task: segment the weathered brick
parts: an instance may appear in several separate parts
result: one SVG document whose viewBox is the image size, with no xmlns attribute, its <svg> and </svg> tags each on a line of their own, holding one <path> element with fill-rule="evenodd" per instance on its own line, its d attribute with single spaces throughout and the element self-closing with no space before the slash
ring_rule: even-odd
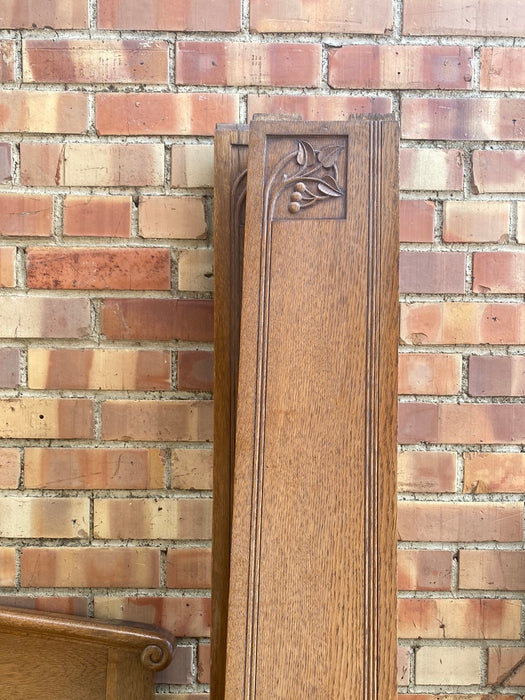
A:
<svg viewBox="0 0 525 700">
<path fill-rule="evenodd" d="M 408 686 L 410 674 L 410 647 L 403 647 L 399 646 L 397 650 L 397 686 Z"/>
<path fill-rule="evenodd" d="M 210 42 L 202 41 L 178 41 L 176 47 L 176 80 L 178 84 L 232 86 L 249 86 L 318 87 L 321 79 L 321 48 L 319 44 L 295 43 Z"/>
<path fill-rule="evenodd" d="M 63 538 L 68 539 L 87 538 L 89 531 L 89 498 L 63 498 L 21 497 L 8 496 L 0 498 L 1 503 L 0 512 L 0 537 L 7 538 Z"/>
<path fill-rule="evenodd" d="M 482 453 L 464 453 L 464 491 L 476 493 L 488 493 L 497 492 L 520 493 L 525 492 L 525 453 Z"/>
<path fill-rule="evenodd" d="M 16 285 L 16 248 L 9 246 L 10 247 L 0 248 L 0 287 L 7 288 L 14 288 Z M 0 367 L 0 380 L 1 382 L 2 370 Z"/>
<path fill-rule="evenodd" d="M 327 0 L 322 3 L 300 0 L 291 4 L 277 0 L 268 0 L 264 2 L 256 2 L 250 5 L 250 25 L 253 30 L 264 33 L 269 32 L 319 32 L 383 34 L 391 34 L 393 21 L 392 6 L 390 0 L 377 0 L 373 3 L 350 4 L 341 0 Z"/>
<path fill-rule="evenodd" d="M 0 448 L 0 489 L 16 489 L 19 483 L 21 466 L 20 459 L 20 451 L 15 448 Z"/>
<path fill-rule="evenodd" d="M 197 680 L 199 683 L 208 684 L 210 683 L 211 659 L 211 649 L 210 644 L 200 643 L 198 645 L 198 657 L 197 676 Z"/>
<path fill-rule="evenodd" d="M 16 551 L 14 548 L 6 547 L 0 547 L 0 587 L 14 587 L 16 579 Z"/>
<path fill-rule="evenodd" d="M 21 184 L 32 186 L 85 186 L 89 187 L 134 186 L 150 186 L 161 185 L 164 180 L 164 147 L 160 144 L 143 144 L 129 143 L 125 144 L 107 143 L 46 143 L 22 142 L 20 146 L 21 168 Z"/>
<path fill-rule="evenodd" d="M 441 303 L 401 304 L 401 337 L 403 342 L 410 345 L 443 344 L 521 344 L 525 342 L 525 308 L 519 304 L 459 302 L 445 302 Z"/>
<path fill-rule="evenodd" d="M 121 587 L 157 588 L 160 582 L 160 557 L 158 549 L 142 547 L 101 547 L 88 546 L 84 547 L 52 547 L 40 548 L 28 547 L 23 549 L 20 558 L 21 586 L 28 587 L 78 588 Z"/>
<path fill-rule="evenodd" d="M 466 257 L 464 253 L 454 252 L 408 251 L 401 251 L 399 259 L 399 290 L 403 293 L 439 294 L 446 293 L 465 293 L 465 271 Z"/>
<path fill-rule="evenodd" d="M 399 357 L 399 380 L 398 389 L 400 394 L 454 395 L 460 393 L 461 387 L 461 355 L 455 354 L 430 354 L 426 353 L 410 354 L 402 353 Z"/>
<path fill-rule="evenodd" d="M 525 396 L 525 356 L 470 356 L 469 361 L 469 384 L 468 393 L 472 396 Z"/>
<path fill-rule="evenodd" d="M 0 132 L 41 133 L 60 134 L 65 133 L 78 134 L 85 133 L 88 128 L 88 98 L 87 94 L 68 92 L 31 91 L 18 89 L 14 91 L 0 91 Z"/>
<path fill-rule="evenodd" d="M 521 0 L 508 0 L 503 4 L 496 4 L 482 0 L 440 0 L 439 5 L 432 0 L 406 0 L 404 5 L 403 24 L 403 33 L 411 35 L 468 35 L 503 36 L 525 36 L 525 20 Z"/>
<path fill-rule="evenodd" d="M 103 196 L 91 195 L 87 196 L 69 195 L 64 198 L 63 223 L 65 236 L 97 237 L 130 238 L 131 233 L 131 197 L 125 196 Z"/>
<path fill-rule="evenodd" d="M 177 637 L 208 637 L 210 633 L 211 599 L 195 597 L 140 597 L 116 598 L 100 597 L 96 596 L 94 601 L 96 617 L 128 620 L 148 623 L 163 627 L 176 633 Z"/>
<path fill-rule="evenodd" d="M 212 145 L 204 144 L 174 144 L 171 149 L 171 186 L 184 188 L 205 187 L 211 188 L 214 184 L 214 149 Z"/>
<path fill-rule="evenodd" d="M 7 29 L 31 29 L 42 28 L 65 29 L 85 29 L 89 27 L 88 0 L 45 0 L 25 0 L 21 2 L 17 0 L 3 0 L 0 21 L 0 27 Z"/>
<path fill-rule="evenodd" d="M 452 553 L 447 551 L 433 550 L 398 550 L 398 590 L 438 591 L 450 591 L 452 582 Z"/>
<path fill-rule="evenodd" d="M 179 390 L 209 391 L 213 391 L 214 373 L 214 359 L 213 352 L 208 351 L 190 350 L 178 352 L 178 364 L 177 368 L 178 386 Z"/>
<path fill-rule="evenodd" d="M 164 470 L 165 457 L 162 451 L 157 449 L 51 448 L 36 448 L 26 447 L 25 452 L 24 479 L 26 488 L 42 489 L 162 489 L 165 483 Z M 0 466 L 2 459 L 0 451 Z"/>
<path fill-rule="evenodd" d="M 5 192 L 0 195 L 0 236 L 31 236 L 48 237 L 52 235 L 53 217 L 53 196 L 34 193 L 9 193 Z"/>
<path fill-rule="evenodd" d="M 489 648 L 488 663 L 488 682 L 497 685 L 502 685 L 506 687 L 525 686 L 525 665 L 524 661 L 525 657 L 523 647 L 499 647 Z"/>
<path fill-rule="evenodd" d="M 152 93 L 112 94 L 110 93 L 96 95 L 96 128 L 99 134 L 132 135 L 213 135 L 217 123 L 236 123 L 239 119 L 239 100 L 238 95 L 206 93 L 193 93 L 160 94 Z"/>
<path fill-rule="evenodd" d="M 415 666 L 416 670 L 415 680 L 418 685 L 478 685 L 481 680 L 481 653 L 478 647 L 448 647 L 444 646 L 432 647 L 421 646 L 416 651 L 416 657 Z"/>
<path fill-rule="evenodd" d="M 173 655 L 173 659 L 169 666 L 161 672 L 155 673 L 155 682 L 178 685 L 191 685 L 194 680 L 194 675 L 193 671 L 194 663 L 194 650 L 192 646 L 184 646 L 177 644 Z M 169 700 L 169 696 L 162 699 L 160 700 Z M 205 699 L 209 700 L 209 694 Z M 180 700 L 180 698 L 175 699 Z"/>
<path fill-rule="evenodd" d="M 206 32 L 235 31 L 240 28 L 241 10 L 240 0 L 187 0 L 186 2 L 173 4 L 172 0 L 144 0 L 138 5 L 132 2 L 125 3 L 120 0 L 98 0 L 98 26 L 103 29 L 167 31 L 201 31 Z"/>
<path fill-rule="evenodd" d="M 517 227 L 516 236 L 517 242 L 521 244 L 525 244 L 525 202 L 517 202 Z"/>
<path fill-rule="evenodd" d="M 451 693 L 453 694 L 446 693 L 444 694 L 440 692 L 438 696 L 427 694 L 416 694 L 414 695 L 410 694 L 410 700 L 517 700 L 519 699 L 507 695 L 493 694 L 492 691 L 488 697 L 485 693 L 481 694 L 461 694 Z M 408 700 L 400 694 L 398 696 L 398 700 Z"/>
<path fill-rule="evenodd" d="M 454 46 L 402 45 L 374 45 L 358 44 L 330 50 L 328 82 L 333 88 L 394 89 L 471 89 L 472 81 L 471 62 L 473 58 L 473 51 L 472 47 Z"/>
<path fill-rule="evenodd" d="M 0 82 L 5 83 L 14 81 L 14 68 L 15 46 L 15 42 L 11 40 L 2 40 L 0 43 Z M 0 23 L 2 21 L 0 17 Z"/>
<path fill-rule="evenodd" d="M 485 151 L 474 151 L 472 155 L 473 171 L 473 188 L 476 193 L 495 192 L 525 192 L 525 151 L 510 151 L 489 150 Z"/>
<path fill-rule="evenodd" d="M 139 235 L 144 238 L 195 239 L 201 239 L 206 237 L 206 225 L 204 209 L 204 201 L 202 197 L 186 196 L 146 196 L 139 199 Z"/>
<path fill-rule="evenodd" d="M 463 158 L 461 152 L 455 149 L 407 148 L 402 148 L 400 152 L 400 190 L 461 190 L 463 186 Z"/>
<path fill-rule="evenodd" d="M 398 504 L 398 522 L 399 540 L 404 541 L 441 542 L 519 542 L 522 538 L 522 526 L 523 508 L 522 504 L 512 503 L 471 503 L 411 502 L 403 501 Z"/>
<path fill-rule="evenodd" d="M 19 375 L 20 371 L 20 350 L 17 348 L 12 348 L 6 347 L 4 348 L 0 348 L 0 388 L 15 388 L 19 385 L 20 377 Z M 0 280 L 2 280 L 1 270 L 2 268 L 2 256 L 0 250 Z"/>
<path fill-rule="evenodd" d="M 132 39 L 115 40 L 111 39 L 95 40 L 59 40 L 28 39 L 23 41 L 23 82 L 66 83 L 88 84 L 95 83 L 111 83 L 166 84 L 168 80 L 168 42 L 157 42 Z"/>
<path fill-rule="evenodd" d="M 205 540 L 211 538 L 211 499 L 198 498 L 170 499 L 95 499 L 94 508 L 94 537 L 101 539 L 124 539 Z"/>
<path fill-rule="evenodd" d="M 171 451 L 171 488 L 179 489 L 212 490 L 212 476 L 213 454 L 212 449 L 196 449 L 178 448 Z"/>
<path fill-rule="evenodd" d="M 110 390 L 166 390 L 170 388 L 170 355 L 169 351 L 118 349 L 66 349 L 28 348 L 28 387 L 35 389 Z"/>
<path fill-rule="evenodd" d="M 193 589 L 211 589 L 211 548 L 193 548 L 168 549 L 167 556 L 167 586 L 170 588 Z"/>
<path fill-rule="evenodd" d="M 525 551 L 519 551 L 461 550 L 459 558 L 459 589 L 491 590 L 503 590 L 520 591 L 525 590 Z"/>
<path fill-rule="evenodd" d="M 0 305 L 0 332 L 3 338 L 79 338 L 84 337 L 88 334 L 90 326 L 90 307 L 88 299 L 14 296 L 4 298 L 6 302 Z"/>
<path fill-rule="evenodd" d="M 120 401 L 108 400 L 102 404 L 102 433 L 105 440 L 181 441 L 211 441 L 213 436 L 213 406 L 211 401 L 169 400 L 124 400 Z"/>
<path fill-rule="evenodd" d="M 188 694 L 184 693 L 168 694 L 163 693 L 155 695 L 155 700 L 209 700 L 209 693 L 192 693 Z M 496 700 L 500 700 L 498 697 Z M 510 700 L 506 698 L 505 700 Z"/>
<path fill-rule="evenodd" d="M 188 249 L 190 250 L 180 250 L 178 260 L 178 284 L 179 290 L 185 291 L 204 292 L 213 292 L 214 288 L 214 254 L 212 249 Z"/>
<path fill-rule="evenodd" d="M 480 86 L 482 90 L 489 90 L 520 91 L 525 89 L 525 52 L 524 48 L 504 47 L 486 47 L 481 49 L 481 67 Z"/>
<path fill-rule="evenodd" d="M 16 595 L 6 595 L 0 596 L 0 604 L 17 608 L 48 612 L 55 612 L 72 615 L 77 615 L 88 616 L 88 598 L 85 596 L 76 596 L 40 595 L 36 597 L 14 594 Z"/>
<path fill-rule="evenodd" d="M 424 451 L 406 451 L 398 453 L 398 491 L 403 492 L 454 492 L 456 479 L 456 454 L 452 452 Z"/>
<path fill-rule="evenodd" d="M 33 438 L 38 439 L 67 438 L 93 438 L 93 402 L 88 399 L 68 399 L 38 398 L 27 398 L 5 399 L 0 404 L 0 427 L 3 438 Z"/>
<path fill-rule="evenodd" d="M 252 119 L 254 115 L 259 113 L 284 114 L 300 114 L 304 120 L 345 120 L 352 114 L 390 113 L 392 109 L 391 99 L 386 97 L 341 96 L 336 94 L 326 95 L 259 95 L 249 94 L 248 99 L 248 119 Z"/>
<path fill-rule="evenodd" d="M 492 242 L 496 243 L 507 242 L 509 235 L 510 210 L 508 202 L 488 201 L 472 201 L 446 201 L 444 205 L 443 240 L 447 242 L 462 242 L 466 243 L 475 242 L 485 243 Z"/>
<path fill-rule="evenodd" d="M 147 340 L 174 340 L 209 341 L 213 340 L 213 304 L 210 300 L 150 299 L 105 299 L 102 308 L 102 331 L 108 339 Z"/>
<path fill-rule="evenodd" d="M 168 248 L 57 248 L 27 248 L 27 287 L 42 289 L 107 289 L 130 290 L 169 290 L 171 285 L 170 252 Z"/>
<path fill-rule="evenodd" d="M 525 99 L 521 98 L 407 98 L 402 99 L 401 133 L 403 138 L 414 139 L 449 140 L 480 140 L 497 141 L 501 140 L 520 141 L 525 139 Z"/>
<path fill-rule="evenodd" d="M 12 150 L 11 144 L 6 142 L 0 142 L 0 183 L 11 182 L 13 175 Z"/>
<path fill-rule="evenodd" d="M 434 203 L 430 201 L 414 200 L 401 200 L 399 203 L 399 216 L 400 242 L 432 242 L 434 237 L 434 215 L 435 207 Z"/>
</svg>

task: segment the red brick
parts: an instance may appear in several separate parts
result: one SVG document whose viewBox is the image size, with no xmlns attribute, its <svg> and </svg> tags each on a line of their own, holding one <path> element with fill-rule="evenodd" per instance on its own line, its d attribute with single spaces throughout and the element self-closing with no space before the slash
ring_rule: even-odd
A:
<svg viewBox="0 0 525 700">
<path fill-rule="evenodd" d="M 110 390 L 167 390 L 171 388 L 170 365 L 170 355 L 169 351 L 117 349 L 104 349 L 28 348 L 28 387 L 33 389 Z"/>
<path fill-rule="evenodd" d="M 211 441 L 213 436 L 213 407 L 211 401 L 169 400 L 124 400 L 120 401 L 108 400 L 102 404 L 102 432 L 104 440 L 149 441 Z"/>
<path fill-rule="evenodd" d="M 520 634 L 520 602 L 515 600 L 453 599 L 398 599 L 398 636 L 403 639 L 415 637 L 429 639 L 518 639 Z"/>
<path fill-rule="evenodd" d="M 408 686 L 410 674 L 410 648 L 406 647 L 398 647 L 397 652 L 397 686 Z"/>
<path fill-rule="evenodd" d="M 98 26 L 103 29 L 169 31 L 181 31 L 224 32 L 240 30 L 241 8 L 240 0 L 187 0 L 186 2 L 173 4 L 172 0 L 143 0 L 140 4 L 122 2 L 122 0 L 98 0 Z"/>
<path fill-rule="evenodd" d="M 512 696 L 489 693 L 489 695 L 483 694 L 450 694 L 448 693 L 444 694 L 440 692 L 438 696 L 426 694 L 421 694 L 409 695 L 410 700 L 517 700 L 519 699 Z M 409 699 L 401 694 L 398 695 L 398 700 L 407 700 Z"/>
<path fill-rule="evenodd" d="M 18 387 L 20 380 L 19 372 L 20 362 L 20 350 L 17 348 L 6 348 L 0 348 L 0 388 L 12 389 Z M 1 249 L 0 250 L 0 271 L 1 269 Z M 0 281 L 2 278 L 0 274 Z"/>
<path fill-rule="evenodd" d="M 101 83 L 111 83 L 166 84 L 168 80 L 168 42 L 156 42 L 131 39 L 117 40 L 110 39 L 100 40 L 52 40 L 30 39 L 23 41 L 23 82 L 66 83 L 82 84 Z"/>
<path fill-rule="evenodd" d="M 452 252 L 408 251 L 401 251 L 399 261 L 399 288 L 401 293 L 440 294 L 445 293 L 465 293 L 465 269 L 466 257 L 464 253 Z"/>
<path fill-rule="evenodd" d="M 411 35 L 445 35 L 518 36 L 525 36 L 525 19 L 521 0 L 509 0 L 501 4 L 495 4 L 486 0 L 440 0 L 439 5 L 433 0 L 406 0 L 404 5 L 403 26 L 403 33 Z"/>
<path fill-rule="evenodd" d="M 28 547 L 22 550 L 20 559 L 21 575 L 21 583 L 22 587 L 91 588 L 123 587 L 156 588 L 160 582 L 160 561 L 159 550 L 145 547 L 89 547 L 54 547 L 38 548 Z"/>
<path fill-rule="evenodd" d="M 517 224 L 516 239 L 519 244 L 525 244 L 525 202 L 517 202 Z"/>
<path fill-rule="evenodd" d="M 398 590 L 438 591 L 450 591 L 452 582 L 452 553 L 447 551 L 433 550 L 398 550 Z"/>
<path fill-rule="evenodd" d="M 525 551 L 517 551 L 461 550 L 459 556 L 459 589 L 521 591 L 525 590 Z"/>
<path fill-rule="evenodd" d="M 268 0 L 264 2 L 255 2 L 250 5 L 250 27 L 257 32 L 276 32 L 280 33 L 295 32 L 362 33 L 383 35 L 391 33 L 393 20 L 392 5 L 389 0 L 377 0 L 373 3 L 350 4 L 341 0 L 326 0 L 321 3 L 310 0 L 300 0 L 294 3 L 282 2 L 282 0 Z"/>
<path fill-rule="evenodd" d="M 18 89 L 14 91 L 0 91 L 0 132 L 43 133 L 57 134 L 66 133 L 78 134 L 87 132 L 88 126 L 88 95 L 71 92 L 50 92 L 38 91 L 34 92 Z"/>
<path fill-rule="evenodd" d="M 391 99 L 386 97 L 374 97 L 330 95 L 259 95 L 249 94 L 248 99 L 248 119 L 251 120 L 255 114 L 300 114 L 305 121 L 328 120 L 345 120 L 352 114 L 390 113 L 392 109 Z"/>
<path fill-rule="evenodd" d="M 208 684 L 210 683 L 210 675 L 211 649 L 210 644 L 198 643 L 198 657 L 197 676 L 197 680 L 199 683 Z"/>
<path fill-rule="evenodd" d="M 461 390 L 461 356 L 456 354 L 413 354 L 402 353 L 399 357 L 399 394 L 405 394 L 452 395 L 459 394 Z"/>
<path fill-rule="evenodd" d="M 513 503 L 452 503 L 403 501 L 398 504 L 398 531 L 400 541 L 429 542 L 521 542 L 522 536 L 523 504 Z"/>
<path fill-rule="evenodd" d="M 318 87 L 321 79 L 321 47 L 317 44 L 297 43 L 272 43 L 232 42 L 178 41 L 176 47 L 176 80 L 178 84 L 232 86 L 247 86 Z"/>
<path fill-rule="evenodd" d="M 476 193 L 495 192 L 525 192 L 525 151 L 474 151 L 472 155 L 473 171 L 473 188 Z"/>
<path fill-rule="evenodd" d="M 195 239 L 205 238 L 207 230 L 204 208 L 204 201 L 203 197 L 185 196 L 148 196 L 139 198 L 139 235 L 144 238 Z"/>
<path fill-rule="evenodd" d="M 51 596 L 39 595 L 38 598 L 15 594 L 13 595 L 0 596 L 0 604 L 17 608 L 46 612 L 88 616 L 88 598 L 85 596 L 61 596 L 55 595 Z"/>
<path fill-rule="evenodd" d="M 0 307 L 0 326 L 2 338 L 81 338 L 88 335 L 90 328 L 90 305 L 88 299 L 17 296 L 4 297 L 5 302 Z"/>
<path fill-rule="evenodd" d="M 14 74 L 15 42 L 10 40 L 2 40 L 0 43 L 0 82 L 4 83 L 13 82 L 15 77 Z M 0 17 L 0 27 L 2 20 Z"/>
<path fill-rule="evenodd" d="M 488 665 L 488 682 L 495 685 L 501 685 L 505 687 L 525 686 L 525 654 L 522 646 L 517 647 L 501 647 L 489 648 Z M 509 697 L 506 694 L 505 699 Z"/>
<path fill-rule="evenodd" d="M 96 130 L 101 135 L 113 134 L 118 135 L 213 135 L 217 123 L 236 123 L 239 119 L 239 100 L 238 95 L 206 93 L 193 93 L 162 94 L 150 93 L 114 94 L 109 93 L 96 95 Z"/>
<path fill-rule="evenodd" d="M 64 204 L 64 236 L 130 238 L 131 233 L 131 197 L 125 196 L 99 196 L 95 195 L 83 196 L 70 195 L 65 197 Z"/>
<path fill-rule="evenodd" d="M 20 175 L 22 184 L 32 186 L 78 186 L 95 187 L 152 186 L 164 184 L 164 148 L 162 144 L 110 143 L 42 143 L 22 142 L 20 145 L 21 171 Z"/>
<path fill-rule="evenodd" d="M 401 200 L 399 203 L 399 216 L 400 238 L 400 242 L 432 242 L 434 237 L 434 213 L 435 207 L 434 203 L 430 201 L 412 200 Z"/>
<path fill-rule="evenodd" d="M 214 147 L 210 144 L 174 144 L 171 148 L 171 186 L 185 188 L 199 187 L 200 188 L 205 187 L 212 188 L 214 184 Z"/>
<path fill-rule="evenodd" d="M 5 193 L 0 194 L 0 236 L 31 236 L 48 237 L 52 235 L 53 219 L 53 197 L 49 195 L 17 193 Z"/>
<path fill-rule="evenodd" d="M 212 249 L 200 248 L 198 249 L 180 250 L 178 260 L 178 288 L 182 291 L 205 292 L 214 292 L 214 252 Z"/>
<path fill-rule="evenodd" d="M 398 453 L 398 491 L 403 492 L 454 492 L 456 480 L 456 454 L 452 452 L 422 451 L 406 451 Z"/>
<path fill-rule="evenodd" d="M 176 633 L 177 637 L 208 637 L 210 633 L 211 599 L 195 597 L 135 597 L 123 598 L 95 597 L 95 616 L 113 619 L 121 619 L 148 623 L 163 627 Z"/>
<path fill-rule="evenodd" d="M 85 29 L 89 28 L 88 0 L 40 0 L 25 0 L 21 2 L 17 0 L 2 0 L 2 12 L 0 18 L 0 27 L 7 29 L 34 29 L 38 28 L 69 29 Z"/>
<path fill-rule="evenodd" d="M 51 448 L 36 448 L 26 447 L 24 477 L 26 487 L 36 489 L 162 489 L 164 485 L 165 454 L 159 449 Z"/>
<path fill-rule="evenodd" d="M 194 391 L 213 391 L 214 374 L 213 353 L 208 351 L 178 351 L 178 369 L 177 373 L 179 390 Z"/>
<path fill-rule="evenodd" d="M 455 140 L 521 141 L 525 139 L 525 99 L 513 98 L 403 98 L 401 112 L 401 137 L 410 139 Z"/>
<path fill-rule="evenodd" d="M 498 243 L 507 242 L 509 235 L 510 207 L 508 202 L 486 201 L 477 201 L 448 201 L 444 203 L 443 240 L 447 242 L 461 242 L 465 243 L 478 242 L 486 243 L 491 242 Z"/>
<path fill-rule="evenodd" d="M 374 45 L 346 45 L 329 51 L 329 70 L 328 81 L 331 87 L 337 88 L 390 89 L 466 89 L 471 88 L 472 75 L 471 64 L 473 57 L 473 48 L 460 46 Z"/>
<path fill-rule="evenodd" d="M 194 663 L 194 650 L 192 646 L 188 646 L 176 645 L 172 661 L 167 668 L 162 671 L 155 674 L 155 682 L 178 685 L 191 685 L 194 680 L 194 675 L 193 671 Z M 181 700 L 181 696 L 177 697 L 175 696 L 166 695 L 160 700 L 170 700 L 171 697 L 176 697 L 176 700 Z M 210 700 L 208 694 L 204 700 Z M 193 696 L 190 700 L 194 700 Z M 160 697 L 156 695 L 155 698 Z"/>
<path fill-rule="evenodd" d="M 23 497 L 8 496 L 0 498 L 0 537 L 21 539 L 26 538 L 57 538 L 70 539 L 87 538 L 89 530 L 89 498 L 63 498 Z"/>
<path fill-rule="evenodd" d="M 0 406 L 0 424 L 3 438 L 33 438 L 37 439 L 68 438 L 93 438 L 93 402 L 88 399 L 44 398 L 32 398 L 24 398 L 4 399 Z"/>
<path fill-rule="evenodd" d="M 497 492 L 520 493 L 525 492 L 525 453 L 482 453 L 464 453 L 464 491 L 475 493 L 492 493 Z"/>
<path fill-rule="evenodd" d="M 167 585 L 169 588 L 192 589 L 207 589 L 211 588 L 211 549 L 207 548 L 193 548 L 168 549 L 167 556 Z"/>
<path fill-rule="evenodd" d="M 0 181 L 2 183 L 11 181 L 13 176 L 12 149 L 10 143 L 0 142 Z"/>
<path fill-rule="evenodd" d="M 468 393 L 472 396 L 525 396 L 525 356 L 469 356 L 469 384 Z"/>
<path fill-rule="evenodd" d="M 0 448 L 0 489 L 14 489 L 18 488 L 21 468 L 20 451 L 15 448 Z"/>
<path fill-rule="evenodd" d="M 4 547 L 0 547 L 0 587 L 14 587 L 16 580 L 16 552 L 15 548 Z"/>
<path fill-rule="evenodd" d="M 189 490 L 212 490 L 212 475 L 213 453 L 211 449 L 204 448 L 200 449 L 177 448 L 172 450 L 171 457 L 171 488 Z"/>
<path fill-rule="evenodd" d="M 213 341 L 213 304 L 210 300 L 188 299 L 105 299 L 102 306 L 102 332 L 108 339 L 145 340 L 161 340 Z"/>
<path fill-rule="evenodd" d="M 8 247 L 0 248 L 0 288 L 14 288 L 16 285 L 16 248 L 10 246 Z M 2 371 L 0 367 L 0 378 Z"/>
<path fill-rule="evenodd" d="M 171 285 L 170 252 L 168 248 L 27 248 L 27 284 L 29 288 L 50 289 L 74 289 L 169 290 Z"/>
<path fill-rule="evenodd" d="M 480 86 L 482 90 L 501 90 L 508 91 L 525 89 L 525 49 L 521 48 L 505 47 L 489 47 L 481 49 L 481 69 Z"/>
<path fill-rule="evenodd" d="M 404 148 L 400 150 L 400 190 L 463 190 L 463 157 L 460 151 L 454 149 Z"/>
</svg>

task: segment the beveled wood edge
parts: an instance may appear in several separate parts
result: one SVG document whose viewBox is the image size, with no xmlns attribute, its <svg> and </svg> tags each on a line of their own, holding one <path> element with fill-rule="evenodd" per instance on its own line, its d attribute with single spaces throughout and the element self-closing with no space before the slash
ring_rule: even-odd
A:
<svg viewBox="0 0 525 700">
<path fill-rule="evenodd" d="M 50 613 L 4 606 L 0 606 L 0 631 L 13 634 L 32 635 L 44 638 L 58 638 L 96 644 L 108 647 L 121 647 L 127 650 L 140 652 L 142 666 L 153 672 L 163 670 L 171 662 L 175 647 L 175 635 L 165 630 L 151 625 L 126 621 L 104 620 L 57 613 Z"/>
</svg>

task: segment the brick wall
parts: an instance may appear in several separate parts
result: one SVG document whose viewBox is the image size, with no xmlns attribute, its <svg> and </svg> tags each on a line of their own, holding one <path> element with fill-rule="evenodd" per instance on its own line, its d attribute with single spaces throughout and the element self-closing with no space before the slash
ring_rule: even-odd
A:
<svg viewBox="0 0 525 700">
<path fill-rule="evenodd" d="M 175 630 L 182 639 L 173 666 L 159 677 L 164 698 L 205 700 L 209 674 L 211 461 L 212 415 L 212 136 L 216 122 L 244 122 L 255 112 L 298 112 L 308 119 L 345 119 L 350 113 L 395 112 L 401 119 L 401 306 L 399 458 L 399 685 L 412 700 L 515 700 L 525 695 L 522 605 L 525 582 L 522 493 L 525 489 L 525 429 L 524 380 L 525 306 L 525 7 L 522 0 L 375 0 L 355 4 L 341 0 L 185 0 L 2 0 L 0 10 L 0 411 L 0 602 L 156 622 Z"/>
</svg>

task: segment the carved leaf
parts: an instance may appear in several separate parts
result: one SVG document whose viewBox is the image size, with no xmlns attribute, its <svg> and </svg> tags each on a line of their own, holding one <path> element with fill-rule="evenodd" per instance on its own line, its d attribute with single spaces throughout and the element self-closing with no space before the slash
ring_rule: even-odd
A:
<svg viewBox="0 0 525 700">
<path fill-rule="evenodd" d="M 318 155 L 318 159 L 321 164 L 326 168 L 330 168 L 336 163 L 343 148 L 341 145 L 331 145 L 323 147 L 319 150 Z"/>
<path fill-rule="evenodd" d="M 315 152 L 311 144 L 305 141 L 300 140 L 298 142 L 297 159 L 297 163 L 301 166 L 314 164 L 315 160 Z"/>
<path fill-rule="evenodd" d="M 322 193 L 328 196 L 337 197 L 342 196 L 343 192 L 334 178 L 330 176 L 326 176 L 325 178 L 318 183 L 318 190 Z"/>
</svg>

